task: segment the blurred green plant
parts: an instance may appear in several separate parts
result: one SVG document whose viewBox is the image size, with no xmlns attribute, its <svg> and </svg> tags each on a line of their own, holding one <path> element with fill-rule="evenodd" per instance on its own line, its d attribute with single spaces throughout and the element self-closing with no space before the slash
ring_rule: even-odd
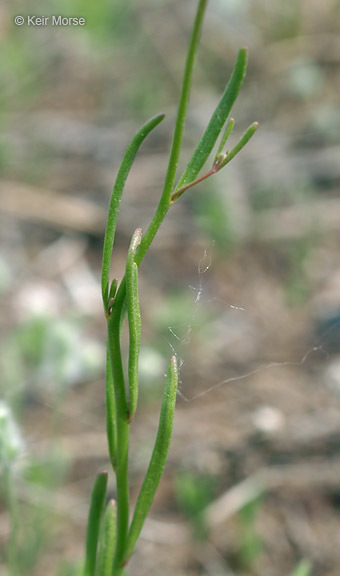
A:
<svg viewBox="0 0 340 576">
<path fill-rule="evenodd" d="M 68 462 L 60 450 L 50 451 L 46 460 L 37 457 L 30 459 L 26 452 L 21 433 L 10 408 L 5 402 L 0 401 L 0 491 L 9 512 L 10 526 L 9 537 L 7 549 L 6 567 L 8 576 L 22 576 L 26 574 L 30 574 L 36 565 L 51 535 L 52 524 L 50 510 L 47 510 L 43 502 L 37 507 L 33 497 L 33 506 L 29 497 L 19 507 L 18 486 L 24 486 L 28 494 L 34 494 L 37 488 L 47 490 L 50 494 L 64 478 L 68 470 Z"/>
<path fill-rule="evenodd" d="M 175 493 L 177 502 L 179 508 L 188 519 L 192 527 L 194 537 L 198 539 L 205 539 L 207 535 L 207 529 L 204 516 L 204 511 L 207 505 L 213 500 L 216 490 L 216 479 L 209 474 L 196 474 L 187 470 L 182 470 L 176 475 L 175 484 Z"/>
<path fill-rule="evenodd" d="M 236 232 L 233 228 L 228 204 L 228 198 L 222 196 L 223 191 L 212 189 L 208 195 L 200 195 L 197 202 L 194 207 L 195 218 L 199 226 L 215 244 L 217 249 L 224 253 L 229 252 L 236 246 L 237 240 L 237 236 Z"/>
<path fill-rule="evenodd" d="M 82 563 L 78 563 L 74 564 L 69 562 L 63 562 L 58 568 L 57 576 L 82 576 L 84 568 Z"/>
<path fill-rule="evenodd" d="M 298 564 L 291 575 L 292 576 L 310 576 L 311 572 L 311 566 L 309 562 L 309 561 L 302 559 Z"/>
<path fill-rule="evenodd" d="M 125 276 L 118 285 L 116 278 L 110 283 L 110 270 L 116 226 L 122 195 L 127 178 L 141 144 L 148 135 L 164 118 L 163 114 L 153 117 L 136 134 L 125 152 L 112 193 L 104 242 L 102 270 L 102 296 L 107 327 L 106 395 L 108 444 L 111 464 L 116 476 L 116 500 L 117 512 L 111 502 L 105 507 L 107 483 L 107 472 L 97 475 L 92 493 L 87 532 L 84 576 L 120 576 L 133 551 L 152 503 L 166 463 L 172 432 L 178 381 L 178 371 L 176 357 L 171 358 L 164 390 L 157 436 L 149 465 L 130 521 L 128 461 L 130 425 L 137 407 L 139 379 L 138 372 L 141 332 L 141 320 L 138 290 L 138 269 L 170 207 L 186 191 L 217 173 L 235 157 L 251 138 L 257 127 L 257 123 L 252 124 L 230 151 L 224 149 L 235 122 L 228 116 L 237 97 L 246 73 L 247 49 L 240 49 L 228 84 L 193 154 L 179 180 L 175 183 L 190 92 L 194 62 L 200 37 L 207 0 L 199 0 L 187 56 L 167 172 L 161 197 L 153 218 L 144 235 L 139 227 L 133 235 L 127 257 Z M 121 333 L 126 314 L 128 319 L 129 343 L 127 385 L 124 373 L 121 349 Z M 223 134 L 211 167 L 205 174 L 199 175 L 223 130 Z"/>
<path fill-rule="evenodd" d="M 258 498 L 245 505 L 238 513 L 240 533 L 239 534 L 239 547 L 237 556 L 238 564 L 241 569 L 251 570 L 262 551 L 262 541 L 258 534 L 256 526 L 256 522 L 258 514 L 262 505 L 262 498 Z"/>
<path fill-rule="evenodd" d="M 284 280 L 284 286 L 287 302 L 292 306 L 299 306 L 305 302 L 310 292 L 310 281 L 307 274 L 306 265 L 315 245 L 314 232 L 313 235 L 309 234 L 297 239 L 294 239 L 287 243 L 283 248 L 284 257 L 287 263 L 287 269 Z"/>
<path fill-rule="evenodd" d="M 26 392 L 30 394 L 49 393 L 60 399 L 69 386 L 82 380 L 86 380 L 97 376 L 101 371 L 104 355 L 103 347 L 93 339 L 84 339 L 82 332 L 82 319 L 77 317 L 57 319 L 52 316 L 33 314 L 12 332 L 3 346 L 2 375 L 2 384 L 3 390 L 16 386 L 19 381 L 23 382 L 22 387 L 16 391 L 15 400 L 19 406 L 24 401 Z M 33 382 L 29 391 L 27 389 L 27 382 Z"/>
<path fill-rule="evenodd" d="M 0 487 L 6 503 L 10 518 L 10 530 L 8 546 L 7 563 L 10 576 L 18 574 L 19 560 L 17 554 L 19 539 L 20 518 L 15 488 L 14 473 L 15 466 L 23 451 L 23 442 L 20 432 L 9 407 L 6 403 L 0 402 Z"/>
</svg>

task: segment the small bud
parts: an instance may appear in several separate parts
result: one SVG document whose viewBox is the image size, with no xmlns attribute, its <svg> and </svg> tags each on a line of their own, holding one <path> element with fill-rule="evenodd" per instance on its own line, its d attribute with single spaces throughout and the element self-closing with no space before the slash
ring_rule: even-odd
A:
<svg viewBox="0 0 340 576">
<path fill-rule="evenodd" d="M 227 157 L 229 153 L 227 150 L 225 153 L 222 153 L 220 154 L 215 158 L 213 166 L 220 168 L 220 167 Z"/>
</svg>

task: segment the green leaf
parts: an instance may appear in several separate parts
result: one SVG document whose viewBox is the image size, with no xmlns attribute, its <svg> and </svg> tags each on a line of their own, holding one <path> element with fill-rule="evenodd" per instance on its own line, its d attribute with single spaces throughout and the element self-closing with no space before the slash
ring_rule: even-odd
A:
<svg viewBox="0 0 340 576">
<path fill-rule="evenodd" d="M 234 119 L 230 118 L 228 121 L 226 126 L 225 131 L 218 147 L 214 164 L 218 158 L 223 151 L 223 149 L 228 139 L 232 132 L 234 125 Z"/>
<path fill-rule="evenodd" d="M 228 116 L 237 97 L 243 82 L 245 76 L 247 63 L 247 50 L 244 48 L 239 51 L 232 74 L 220 101 L 212 116 L 206 129 L 185 170 L 176 186 L 175 191 L 185 186 L 194 180 L 207 160 L 226 122 Z"/>
<path fill-rule="evenodd" d="M 230 152 L 226 154 L 223 160 L 219 162 L 219 169 L 223 168 L 227 164 L 236 156 L 249 141 L 259 126 L 258 122 L 255 122 L 249 126 L 236 145 Z"/>
<path fill-rule="evenodd" d="M 103 514 L 105 502 L 108 477 L 107 472 L 103 472 L 97 475 L 92 491 L 91 498 L 88 520 L 86 540 L 86 555 L 84 572 L 84 576 L 95 576 L 98 540 L 101 520 Z"/>
<path fill-rule="evenodd" d="M 101 532 L 100 533 L 100 544 L 98 558 L 98 563 L 97 576 L 112 576 L 112 570 L 115 546 L 116 538 L 116 517 L 117 515 L 116 504 L 114 500 L 110 500 L 108 504 L 104 515 Z"/>
<path fill-rule="evenodd" d="M 137 249 L 141 242 L 142 235 L 142 231 L 139 227 L 133 235 L 128 253 L 126 268 L 127 302 L 129 330 L 129 357 L 128 368 L 129 390 L 129 397 L 130 401 L 129 408 L 129 420 L 131 421 L 134 415 L 137 406 L 138 396 L 138 364 L 140 351 L 141 333 L 141 320 L 138 290 L 138 268 L 135 262 L 135 257 Z"/>
<path fill-rule="evenodd" d="M 166 380 L 163 396 L 158 431 L 154 448 L 146 475 L 138 497 L 128 537 L 128 541 L 125 556 L 126 561 L 131 554 L 135 546 L 152 503 L 164 469 L 169 449 L 172 432 L 175 407 L 178 383 L 178 373 L 176 357 L 174 355 L 171 359 Z"/>
<path fill-rule="evenodd" d="M 113 299 L 114 298 L 117 291 L 118 283 L 117 279 L 113 279 L 113 281 L 111 283 L 109 294 L 109 299 Z"/>
<path fill-rule="evenodd" d="M 109 209 L 104 242 L 102 268 L 102 276 L 101 280 L 102 296 L 105 313 L 108 314 L 109 282 L 110 266 L 114 241 L 116 226 L 122 195 L 128 175 L 135 159 L 137 153 L 142 143 L 148 135 L 164 118 L 165 114 L 159 114 L 145 123 L 135 135 L 126 150 L 115 182 L 111 198 Z"/>
</svg>

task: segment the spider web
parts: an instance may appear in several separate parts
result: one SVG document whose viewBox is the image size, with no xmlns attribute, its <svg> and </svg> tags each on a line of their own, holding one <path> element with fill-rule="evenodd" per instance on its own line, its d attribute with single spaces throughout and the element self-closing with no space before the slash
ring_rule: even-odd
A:
<svg viewBox="0 0 340 576">
<path fill-rule="evenodd" d="M 165 337 L 166 341 L 172 352 L 177 358 L 179 373 L 180 374 L 179 381 L 178 395 L 185 402 L 190 402 L 203 397 L 229 384 L 248 379 L 259 373 L 279 368 L 288 367 L 302 367 L 306 365 L 311 357 L 317 353 L 323 354 L 325 358 L 329 358 L 329 354 L 325 348 L 325 343 L 328 336 L 340 326 L 340 320 L 336 321 L 319 336 L 312 345 L 307 348 L 298 360 L 271 361 L 262 363 L 258 366 L 250 370 L 247 370 L 237 375 L 220 380 L 210 385 L 205 389 L 195 394 L 189 396 L 183 392 L 184 383 L 181 377 L 181 369 L 185 362 L 184 357 L 194 335 L 196 322 L 200 306 L 213 302 L 218 302 L 223 304 L 231 310 L 246 314 L 247 309 L 241 306 L 232 304 L 226 300 L 216 297 L 204 299 L 205 285 L 205 278 L 212 265 L 212 257 L 213 243 L 210 249 L 205 249 L 197 267 L 197 285 L 188 285 L 194 295 L 192 315 L 182 336 L 175 332 L 172 326 L 167 326 L 173 341 Z"/>
</svg>

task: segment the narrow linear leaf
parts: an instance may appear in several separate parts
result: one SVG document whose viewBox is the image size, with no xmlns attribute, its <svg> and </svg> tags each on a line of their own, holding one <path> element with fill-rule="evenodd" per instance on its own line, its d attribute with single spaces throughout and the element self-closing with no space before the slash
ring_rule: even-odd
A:
<svg viewBox="0 0 340 576">
<path fill-rule="evenodd" d="M 86 543 L 86 554 L 84 576 L 95 576 L 98 540 L 101 520 L 103 514 L 105 502 L 108 477 L 107 471 L 97 475 L 92 491 L 90 505 L 87 528 Z"/>
<path fill-rule="evenodd" d="M 146 475 L 138 497 L 128 537 L 128 541 L 125 556 L 126 561 L 131 554 L 135 546 L 152 503 L 166 463 L 172 433 L 178 383 L 178 372 L 176 358 L 174 355 L 171 359 L 167 375 L 163 396 L 159 424 L 157 436 L 154 448 Z"/>
<path fill-rule="evenodd" d="M 111 198 L 110 203 L 104 241 L 102 268 L 102 276 L 101 280 L 102 296 L 105 312 L 106 314 L 108 309 L 109 287 L 109 282 L 110 266 L 114 241 L 116 226 L 122 195 L 127 178 L 138 151 L 142 143 L 148 135 L 164 118 L 165 114 L 159 114 L 144 124 L 136 134 L 128 146 L 122 160 L 114 186 Z"/>
<path fill-rule="evenodd" d="M 135 257 L 137 249 L 141 242 L 142 235 L 142 231 L 139 227 L 133 235 L 128 253 L 126 268 L 127 298 L 129 333 L 129 353 L 128 368 L 129 390 L 130 405 L 129 406 L 129 420 L 131 421 L 134 415 L 137 406 L 138 396 L 138 364 L 140 351 L 141 331 L 141 320 L 138 289 L 138 268 L 135 262 Z"/>
<path fill-rule="evenodd" d="M 215 159 L 216 160 L 220 155 L 223 151 L 223 149 L 228 139 L 232 132 L 234 125 L 234 119 L 230 118 L 227 123 L 227 125 L 225 131 L 218 147 L 218 148 Z"/>
<path fill-rule="evenodd" d="M 220 101 L 211 118 L 207 127 L 184 172 L 180 178 L 176 186 L 175 191 L 185 186 L 195 179 L 208 158 L 224 126 L 228 116 L 237 97 L 243 82 L 245 76 L 247 63 L 247 50 L 244 48 L 239 50 L 235 65 L 228 83 Z"/>
<path fill-rule="evenodd" d="M 108 504 L 104 516 L 100 536 L 100 544 L 98 558 L 98 567 L 96 576 L 112 576 L 112 570 L 115 546 L 116 538 L 116 517 L 117 515 L 116 504 L 114 500 L 110 500 Z"/>
<path fill-rule="evenodd" d="M 112 280 L 109 292 L 109 299 L 114 298 L 117 291 L 118 283 L 117 279 L 113 279 L 113 282 Z"/>
<path fill-rule="evenodd" d="M 251 124 L 242 136 L 239 141 L 233 149 L 228 153 L 223 161 L 219 165 L 219 169 L 223 168 L 227 164 L 236 156 L 249 141 L 259 126 L 258 122 L 253 122 L 255 123 Z"/>
<path fill-rule="evenodd" d="M 116 467 L 117 455 L 116 436 L 117 438 L 116 425 L 116 408 L 112 369 L 109 350 L 109 343 L 107 340 L 106 355 L 105 389 L 106 393 L 106 426 L 108 446 L 111 464 L 114 470 Z"/>
</svg>

